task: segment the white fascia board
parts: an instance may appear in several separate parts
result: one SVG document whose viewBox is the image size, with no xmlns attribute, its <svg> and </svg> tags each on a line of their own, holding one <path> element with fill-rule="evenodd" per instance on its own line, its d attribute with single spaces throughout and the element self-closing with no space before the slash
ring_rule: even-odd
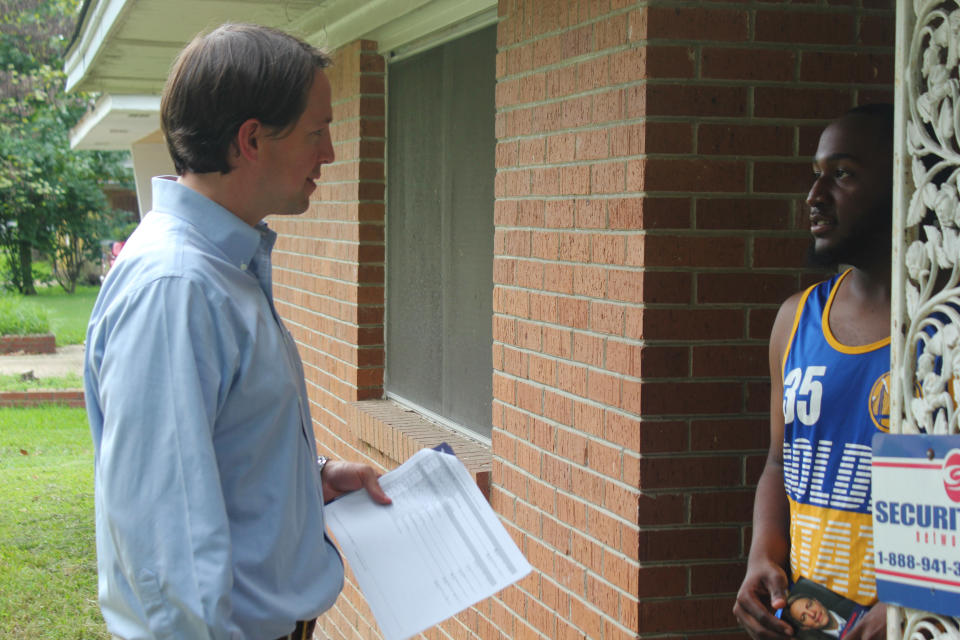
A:
<svg viewBox="0 0 960 640">
<path fill-rule="evenodd" d="M 484 15 L 486 24 L 495 23 L 497 0 L 332 0 L 308 15 L 295 26 L 312 44 L 333 50 L 359 39 L 376 40 L 381 53 L 401 47 L 466 20 Z"/>
<path fill-rule="evenodd" d="M 66 85 L 66 90 L 70 91 L 85 80 L 97 57 L 102 51 L 107 37 L 117 26 L 119 18 L 129 6 L 133 4 L 132 0 L 89 0 L 92 4 L 92 14 L 87 16 L 81 32 L 74 45 L 68 53 L 64 65 L 64 69 L 67 76 Z"/>
<path fill-rule="evenodd" d="M 86 114 L 70 132 L 71 149 L 105 149 L 124 150 L 129 149 L 132 143 L 159 129 L 160 96 L 146 95 L 121 95 L 115 96 L 107 94 L 99 99 L 94 109 Z"/>
<path fill-rule="evenodd" d="M 431 2 L 431 0 L 340 0 L 323 7 L 320 11 L 314 13 L 300 28 L 307 34 L 307 41 L 330 50 L 334 50 L 355 40 L 362 38 L 372 30 L 412 12 Z"/>
<path fill-rule="evenodd" d="M 496 0 L 439 0 L 426 9 L 406 16 L 389 24 L 383 26 L 368 36 L 371 40 L 377 41 L 379 53 L 388 57 L 390 63 L 413 55 L 497 23 L 498 19 Z"/>
</svg>

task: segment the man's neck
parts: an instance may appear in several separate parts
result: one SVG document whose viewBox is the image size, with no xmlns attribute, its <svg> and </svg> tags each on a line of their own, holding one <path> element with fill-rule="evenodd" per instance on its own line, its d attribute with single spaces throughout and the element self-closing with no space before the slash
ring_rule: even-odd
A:
<svg viewBox="0 0 960 640">
<path fill-rule="evenodd" d="M 890 336 L 890 269 L 867 270 L 854 266 L 850 273 L 841 283 L 831 307 L 828 322 L 833 335 L 840 343 L 851 347 L 871 344 Z"/>
<path fill-rule="evenodd" d="M 226 174 L 218 172 L 202 173 L 196 173 L 186 172 L 178 178 L 178 182 L 218 204 L 251 226 L 256 226 L 266 216 L 257 212 L 249 203 L 256 201 L 249 197 L 248 190 L 249 182 L 244 180 L 236 170 Z"/>
<path fill-rule="evenodd" d="M 891 269 L 889 261 L 866 268 L 854 266 L 846 279 L 846 283 L 855 297 L 865 302 L 889 305 L 891 296 Z"/>
</svg>

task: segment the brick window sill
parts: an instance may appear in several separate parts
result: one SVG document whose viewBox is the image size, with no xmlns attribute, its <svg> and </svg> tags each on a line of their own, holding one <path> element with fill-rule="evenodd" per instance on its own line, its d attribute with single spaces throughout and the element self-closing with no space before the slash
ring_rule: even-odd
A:
<svg viewBox="0 0 960 640">
<path fill-rule="evenodd" d="M 366 400 L 347 403 L 347 421 L 355 436 L 381 455 L 386 467 L 397 466 L 411 457 L 422 448 L 432 448 L 444 442 L 450 445 L 475 481 L 485 497 L 489 500 L 490 477 L 492 464 L 490 448 L 447 428 L 427 420 L 415 412 L 391 400 Z"/>
</svg>

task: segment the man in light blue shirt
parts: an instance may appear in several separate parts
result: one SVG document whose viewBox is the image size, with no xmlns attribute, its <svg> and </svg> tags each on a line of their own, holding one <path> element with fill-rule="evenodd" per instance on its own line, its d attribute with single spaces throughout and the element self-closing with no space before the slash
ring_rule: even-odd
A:
<svg viewBox="0 0 960 640">
<path fill-rule="evenodd" d="M 162 125 L 179 177 L 153 179 L 153 208 L 128 241 L 105 282 L 92 314 L 86 342 L 85 394 L 94 442 L 99 599 L 109 632 L 125 640 L 156 638 L 272 640 L 312 632 L 313 619 L 333 604 L 343 584 L 342 560 L 324 532 L 323 500 L 364 487 L 376 502 L 389 504 L 372 467 L 339 461 L 318 463 L 301 362 L 295 344 L 276 311 L 272 295 L 270 254 L 276 235 L 261 221 L 268 215 L 302 214 L 324 165 L 335 159 L 328 129 L 332 118 L 330 85 L 322 70 L 330 61 L 314 48 L 278 31 L 249 25 L 227 25 L 194 40 L 181 54 L 168 80 L 161 106 Z"/>
</svg>

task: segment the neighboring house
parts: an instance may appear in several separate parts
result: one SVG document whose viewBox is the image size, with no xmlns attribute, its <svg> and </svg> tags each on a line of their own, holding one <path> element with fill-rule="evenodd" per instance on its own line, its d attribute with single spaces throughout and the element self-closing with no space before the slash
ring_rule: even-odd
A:
<svg viewBox="0 0 960 640">
<path fill-rule="evenodd" d="M 274 275 L 277 304 L 301 348 L 321 452 L 393 468 L 422 446 L 446 440 L 463 456 L 535 570 L 527 579 L 428 632 L 431 638 L 742 638 L 730 611 L 745 567 L 753 491 L 767 448 L 767 338 L 778 303 L 812 278 L 801 269 L 807 238 L 803 197 L 810 184 L 809 160 L 823 124 L 857 103 L 893 99 L 894 8 L 883 0 L 797 2 L 566 0 L 322 0 L 88 0 L 65 66 L 71 88 L 104 93 L 97 107 L 73 132 L 78 148 L 132 148 L 141 209 L 149 209 L 149 176 L 172 171 L 158 129 L 159 94 L 173 57 L 195 33 L 229 20 L 267 23 L 331 48 L 337 162 L 326 168 L 314 205 L 301 217 L 269 219 L 279 232 Z M 321 619 L 322 633 L 331 638 L 376 638 L 372 618 L 356 587 L 349 582 L 335 609 Z"/>
</svg>

